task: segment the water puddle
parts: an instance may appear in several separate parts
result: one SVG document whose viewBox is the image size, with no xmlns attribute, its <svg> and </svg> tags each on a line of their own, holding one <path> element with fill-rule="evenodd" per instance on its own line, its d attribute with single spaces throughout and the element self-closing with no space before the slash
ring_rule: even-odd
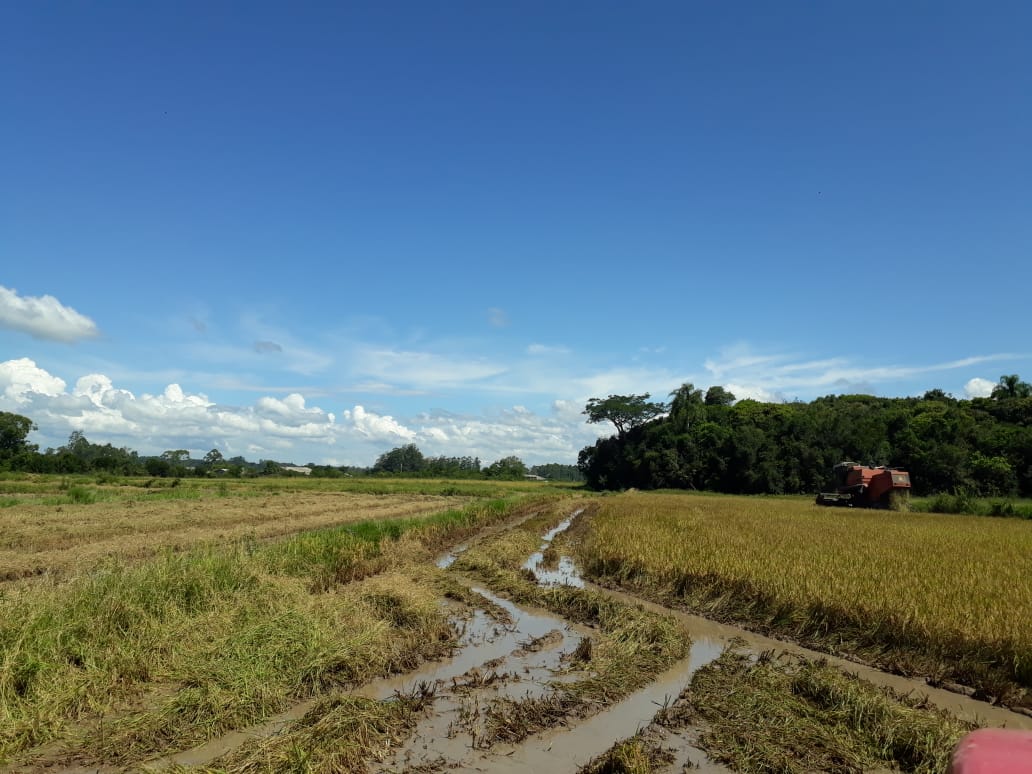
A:
<svg viewBox="0 0 1032 774">
<path fill-rule="evenodd" d="M 543 566 L 545 562 L 545 554 L 555 537 L 569 528 L 576 517 L 582 513 L 583 509 L 578 509 L 555 527 L 544 534 L 541 547 L 529 557 L 522 567 L 532 572 L 540 585 L 546 586 L 557 585 L 566 585 L 583 588 L 585 584 L 572 558 L 568 556 L 559 556 L 557 566 L 553 568 Z"/>
<path fill-rule="evenodd" d="M 460 544 L 440 556 L 435 561 L 436 566 L 440 569 L 447 569 L 455 562 L 457 558 L 469 548 L 469 544 Z"/>
</svg>

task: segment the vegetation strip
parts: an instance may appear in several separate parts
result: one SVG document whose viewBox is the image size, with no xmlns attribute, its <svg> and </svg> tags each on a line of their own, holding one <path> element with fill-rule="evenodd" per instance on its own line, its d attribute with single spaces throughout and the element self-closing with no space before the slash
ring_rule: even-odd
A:
<svg viewBox="0 0 1032 774">
<path fill-rule="evenodd" d="M 418 686 L 410 693 L 385 701 L 349 696 L 336 696 L 322 701 L 285 732 L 247 744 L 215 761 L 209 771 L 230 774 L 252 774 L 274 771 L 336 772 L 366 772 L 369 761 L 384 760 L 390 750 L 401 742 L 415 725 L 417 716 L 433 703 L 434 695 L 430 686 Z"/>
<path fill-rule="evenodd" d="M 586 575 L 600 582 L 620 585 L 660 602 L 682 605 L 705 616 L 789 637 L 826 652 L 857 656 L 887 670 L 974 685 L 976 696 L 1018 707 L 1029 707 L 1032 682 L 1032 588 L 1023 576 L 1024 558 L 1032 549 L 1032 531 L 1021 521 L 829 510 L 790 501 L 679 494 L 630 494 L 602 500 L 577 550 Z"/>
<path fill-rule="evenodd" d="M 0 600 L 0 761 L 62 736 L 73 758 L 127 764 L 154 754 L 191 746 L 231 729 L 256 723 L 300 698 L 316 695 L 332 686 L 354 685 L 377 675 L 410 668 L 420 660 L 447 652 L 454 639 L 433 587 L 398 572 L 370 578 L 415 558 L 428 562 L 435 549 L 542 501 L 522 499 L 494 501 L 407 522 L 376 523 L 310 532 L 278 543 L 259 545 L 247 542 L 168 555 L 133 566 L 111 561 L 91 573 L 59 583 L 44 583 L 18 590 Z"/>
<path fill-rule="evenodd" d="M 731 648 L 717 660 L 699 670 L 688 689 L 656 718 L 661 724 L 674 728 L 702 722 L 699 744 L 711 758 L 742 772 L 861 772 L 881 768 L 928 773 L 945 771 L 954 745 L 973 726 L 962 723 L 945 712 L 871 684 L 824 664 L 768 653 L 754 659 Z"/>
</svg>

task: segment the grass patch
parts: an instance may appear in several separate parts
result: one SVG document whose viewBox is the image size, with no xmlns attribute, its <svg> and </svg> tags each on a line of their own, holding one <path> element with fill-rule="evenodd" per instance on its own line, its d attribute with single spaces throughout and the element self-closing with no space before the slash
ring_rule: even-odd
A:
<svg viewBox="0 0 1032 774">
<path fill-rule="evenodd" d="M 928 497 L 911 499 L 910 509 L 917 512 L 947 514 L 961 514 L 1028 519 L 1032 519 L 1032 502 L 1022 499 L 976 497 L 963 492 L 943 493 Z"/>
<path fill-rule="evenodd" d="M 647 737 L 643 731 L 632 737 L 616 743 L 606 752 L 578 770 L 578 774 L 651 774 L 664 770 L 676 757 L 655 741 Z"/>
<path fill-rule="evenodd" d="M 320 702 L 288 730 L 265 739 L 252 742 L 214 762 L 212 770 L 234 774 L 248 774 L 273 771 L 320 772 L 365 772 L 369 760 L 384 761 L 392 749 L 402 742 L 415 726 L 418 716 L 433 700 L 433 693 L 427 686 L 419 686 L 411 693 L 384 702 L 349 696 L 338 696 Z"/>
</svg>

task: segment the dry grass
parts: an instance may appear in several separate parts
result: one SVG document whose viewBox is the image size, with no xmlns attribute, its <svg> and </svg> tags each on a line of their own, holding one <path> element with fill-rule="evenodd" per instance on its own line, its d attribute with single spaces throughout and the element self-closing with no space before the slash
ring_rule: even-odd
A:
<svg viewBox="0 0 1032 774">
<path fill-rule="evenodd" d="M 889 669 L 958 680 L 976 686 L 985 698 L 1002 698 L 1011 703 L 1027 702 L 1027 690 L 1032 684 L 1032 585 L 1028 578 L 1028 556 L 1032 554 L 1032 523 L 974 517 L 823 508 L 797 500 L 676 494 L 629 494 L 604 499 L 579 550 L 587 574 L 665 599 L 673 599 L 709 615 L 788 635 L 835 652 L 858 653 Z"/>
<path fill-rule="evenodd" d="M 51 573 L 65 573 L 94 565 L 103 558 L 115 556 L 125 559 L 143 559 L 167 549 L 179 550 L 211 542 L 228 542 L 246 537 L 261 540 L 360 520 L 407 518 L 465 505 L 471 498 L 410 494 L 374 495 L 337 492 L 309 492 L 292 495 L 264 494 L 252 497 L 220 497 L 216 494 L 177 500 L 119 499 L 88 504 L 41 505 L 26 504 L 0 509 L 0 581 Z"/>
</svg>

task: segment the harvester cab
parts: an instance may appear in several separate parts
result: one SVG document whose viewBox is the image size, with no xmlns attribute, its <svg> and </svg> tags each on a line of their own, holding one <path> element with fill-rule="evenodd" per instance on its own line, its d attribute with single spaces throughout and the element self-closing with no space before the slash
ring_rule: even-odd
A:
<svg viewBox="0 0 1032 774">
<path fill-rule="evenodd" d="M 893 495 L 907 497 L 911 487 L 909 474 L 903 470 L 889 466 L 865 466 L 855 462 L 843 461 L 834 466 L 833 475 L 836 488 L 834 492 L 822 492 L 817 495 L 816 503 L 820 505 L 856 507 L 877 507 L 886 508 L 890 506 Z"/>
</svg>

